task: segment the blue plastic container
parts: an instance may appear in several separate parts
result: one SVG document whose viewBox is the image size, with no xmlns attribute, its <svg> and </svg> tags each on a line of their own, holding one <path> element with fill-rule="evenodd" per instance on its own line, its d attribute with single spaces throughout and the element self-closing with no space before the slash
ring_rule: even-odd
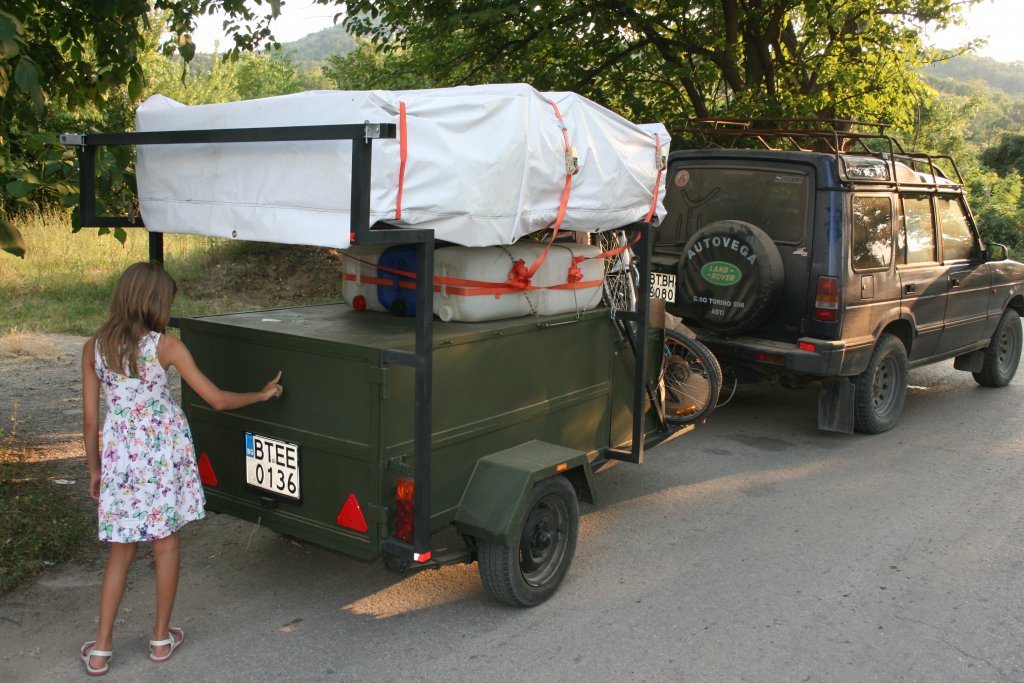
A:
<svg viewBox="0 0 1024 683">
<path fill-rule="evenodd" d="M 386 249 L 381 255 L 378 262 L 378 278 L 390 280 L 388 284 L 377 284 L 377 294 L 380 304 L 394 315 L 403 316 L 414 316 L 416 312 L 416 302 L 415 277 L 406 277 L 383 269 L 386 268 L 414 275 L 416 268 L 416 245 L 398 245 Z M 412 285 L 400 286 L 401 281 Z"/>
</svg>

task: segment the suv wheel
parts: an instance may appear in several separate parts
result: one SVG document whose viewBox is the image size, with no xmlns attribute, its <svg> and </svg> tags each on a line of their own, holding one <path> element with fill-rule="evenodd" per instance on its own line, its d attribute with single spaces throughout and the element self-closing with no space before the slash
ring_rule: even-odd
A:
<svg viewBox="0 0 1024 683">
<path fill-rule="evenodd" d="M 901 340 L 893 334 L 883 333 L 879 339 L 866 370 L 856 378 L 855 411 L 855 430 L 862 433 L 873 434 L 885 432 L 894 426 L 901 412 L 907 391 L 909 368 L 906 350 Z"/>
<path fill-rule="evenodd" d="M 1012 309 L 1008 309 L 1004 313 L 992 337 L 990 345 L 985 349 L 982 371 L 973 374 L 976 381 L 983 386 L 994 387 L 1005 387 L 1014 377 L 1020 360 L 1022 344 L 1022 331 L 1019 313 Z"/>
<path fill-rule="evenodd" d="M 720 334 L 736 334 L 755 329 L 764 323 L 776 309 L 781 298 L 785 275 L 783 262 L 777 247 L 765 231 L 750 223 L 737 220 L 719 220 L 704 226 L 687 241 L 680 262 L 680 285 L 685 297 L 685 310 L 704 327 Z"/>
</svg>

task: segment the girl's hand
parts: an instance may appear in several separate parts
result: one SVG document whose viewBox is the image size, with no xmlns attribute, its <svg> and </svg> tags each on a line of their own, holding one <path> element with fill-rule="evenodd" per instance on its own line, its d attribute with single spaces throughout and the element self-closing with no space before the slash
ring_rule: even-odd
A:
<svg viewBox="0 0 1024 683">
<path fill-rule="evenodd" d="M 284 390 L 282 385 L 278 384 L 282 374 L 280 370 L 274 378 L 267 383 L 259 392 L 262 401 L 266 401 L 272 398 L 278 398 L 282 395 Z"/>
<path fill-rule="evenodd" d="M 100 475 L 98 472 L 94 473 L 91 472 L 89 477 L 90 481 L 89 485 L 90 495 L 94 500 L 99 500 L 100 484 Z"/>
</svg>

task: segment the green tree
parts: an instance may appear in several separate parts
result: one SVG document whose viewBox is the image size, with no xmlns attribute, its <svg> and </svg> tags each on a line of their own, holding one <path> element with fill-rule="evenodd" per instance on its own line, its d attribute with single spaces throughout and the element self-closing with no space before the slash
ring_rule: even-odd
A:
<svg viewBox="0 0 1024 683">
<path fill-rule="evenodd" d="M 1005 176 L 1015 171 L 1020 174 L 1024 174 L 1024 134 L 1018 133 L 1004 133 L 999 142 L 983 151 L 980 157 L 981 162 L 1000 175 Z"/>
<path fill-rule="evenodd" d="M 967 188 L 973 211 L 983 237 L 987 240 L 1004 244 L 1018 257 L 1024 248 L 1024 184 L 1020 175 L 1014 170 L 1004 177 L 988 169 L 978 168 L 972 170 L 967 179 Z"/>
<path fill-rule="evenodd" d="M 671 125 L 686 117 L 784 116 L 873 119 L 909 124 L 923 87 L 914 69 L 930 54 L 920 39 L 923 26 L 942 27 L 959 20 L 962 4 L 948 0 L 843 0 L 605 0 L 571 4 L 560 0 L 496 3 L 486 0 L 356 0 L 347 4 L 350 14 L 345 26 L 387 49 L 408 51 L 420 74 L 448 84 L 526 80 L 542 90 L 570 89 L 606 104 L 635 120 L 660 120 Z"/>
<path fill-rule="evenodd" d="M 443 85 L 433 74 L 423 74 L 419 69 L 419 64 L 411 50 L 400 49 L 384 51 L 366 39 L 356 39 L 355 48 L 345 53 L 327 56 L 324 71 L 325 77 L 331 81 L 334 87 L 343 90 L 354 90 L 375 89 L 394 90 L 428 88 Z"/>
<path fill-rule="evenodd" d="M 1015 151 L 1024 155 L 1024 148 L 1014 146 L 1014 142 L 1022 143 L 1024 136 L 1008 134 L 1008 130 L 1019 131 L 1024 123 L 1021 114 L 1021 103 L 979 82 L 959 83 L 945 78 L 932 81 L 941 90 L 930 90 L 918 111 L 919 115 L 916 124 L 897 132 L 917 151 L 951 156 L 957 163 L 964 180 L 973 212 L 982 235 L 987 240 L 1005 244 L 1018 255 L 1024 247 L 1024 184 L 1020 175 L 1024 169 L 1013 166 Z M 1002 135 L 1003 144 L 987 147 Z M 940 163 L 948 174 L 952 171 L 948 163 Z"/>
<path fill-rule="evenodd" d="M 151 40 L 150 5 L 146 0 L 6 0 L 0 10 L 0 248 L 19 255 L 25 253 L 22 238 L 8 218 L 20 208 L 68 194 L 75 171 L 73 159 L 69 159 L 45 125 L 49 111 L 70 112 L 109 108 L 111 101 L 123 97 L 135 103 L 145 90 L 143 59 Z M 279 14 L 280 0 L 153 0 L 152 5 L 164 19 L 163 27 L 173 36 L 162 47 L 164 54 L 178 53 L 187 62 L 196 52 L 190 36 L 197 16 L 219 10 L 226 13 L 232 40 L 231 55 L 261 46 L 278 47 L 269 29 L 270 21 Z"/>
<path fill-rule="evenodd" d="M 243 54 L 234 61 L 218 59 L 211 60 L 205 69 L 189 67 L 188 72 L 182 77 L 182 64 L 176 60 L 160 59 L 146 68 L 147 85 L 146 96 L 158 93 L 187 105 L 216 103 L 275 96 L 308 90 L 332 87 L 332 82 L 318 67 L 296 68 L 289 59 L 272 53 L 261 52 Z"/>
<path fill-rule="evenodd" d="M 978 169 L 973 176 L 972 196 L 978 204 L 979 221 L 986 230 L 986 234 L 990 239 L 1007 244 L 1017 255 L 1024 251 L 1024 179 L 1024 133 L 1004 133 L 998 143 L 982 150 L 978 160 L 985 166 Z"/>
</svg>

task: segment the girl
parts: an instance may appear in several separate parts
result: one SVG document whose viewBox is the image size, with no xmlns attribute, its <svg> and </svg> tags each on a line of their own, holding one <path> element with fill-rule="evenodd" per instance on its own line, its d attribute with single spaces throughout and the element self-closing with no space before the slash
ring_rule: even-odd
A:
<svg viewBox="0 0 1024 683">
<path fill-rule="evenodd" d="M 203 519 L 205 501 L 198 474 L 190 431 L 181 409 L 172 400 L 166 370 L 173 365 L 185 382 L 208 404 L 216 410 L 236 409 L 283 395 L 280 372 L 258 392 L 238 393 L 221 390 L 199 370 L 188 350 L 178 339 L 164 334 L 177 285 L 158 263 L 135 263 L 124 272 L 114 289 L 109 318 L 84 346 L 82 359 L 84 432 L 91 496 L 98 501 L 99 539 L 111 543 L 101 589 L 97 638 L 82 645 L 81 657 L 90 675 L 105 675 L 112 655 L 113 625 L 138 542 L 151 540 L 156 564 L 156 619 L 150 642 L 150 660 L 164 662 L 184 642 L 184 631 L 169 626 L 179 576 L 179 529 L 188 521 Z M 101 447 L 98 426 L 100 385 L 104 388 L 107 410 Z"/>
</svg>

